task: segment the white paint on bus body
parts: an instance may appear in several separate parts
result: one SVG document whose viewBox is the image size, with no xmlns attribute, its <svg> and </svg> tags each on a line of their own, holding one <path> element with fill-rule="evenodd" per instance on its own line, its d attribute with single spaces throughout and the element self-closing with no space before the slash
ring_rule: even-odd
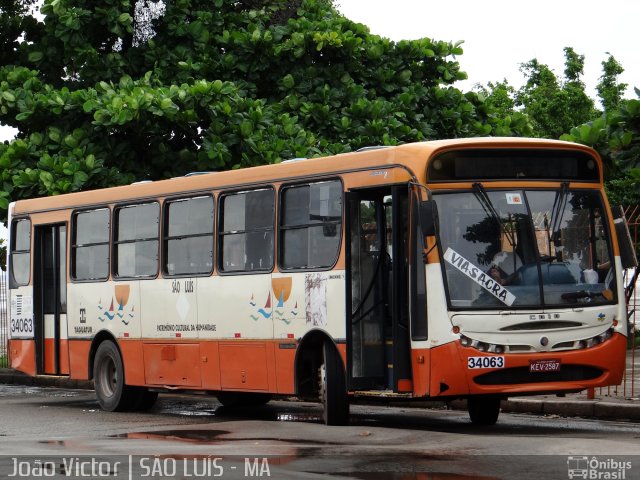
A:
<svg viewBox="0 0 640 480">
<path fill-rule="evenodd" d="M 346 336 L 345 316 L 345 271 L 334 271 L 310 272 L 274 273 L 178 278 L 166 278 L 69 284 L 68 306 L 69 338 L 89 339 L 102 330 L 108 330 L 118 338 L 135 339 L 300 339 L 310 330 L 316 328 L 324 330 L 334 338 L 343 340 Z"/>
</svg>

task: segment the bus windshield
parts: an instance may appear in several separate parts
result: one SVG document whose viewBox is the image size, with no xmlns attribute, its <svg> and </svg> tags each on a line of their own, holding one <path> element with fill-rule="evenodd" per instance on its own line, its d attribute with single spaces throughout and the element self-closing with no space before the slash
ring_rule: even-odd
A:
<svg viewBox="0 0 640 480">
<path fill-rule="evenodd" d="M 555 190 L 486 190 L 479 184 L 475 184 L 472 190 L 453 193 L 433 193 L 440 213 L 439 234 L 449 302 L 452 309 L 496 308 L 500 309 L 584 306 L 588 304 L 609 304 L 615 301 L 614 270 L 611 265 L 611 240 L 600 194 L 595 191 L 569 190 L 567 184 Z"/>
</svg>

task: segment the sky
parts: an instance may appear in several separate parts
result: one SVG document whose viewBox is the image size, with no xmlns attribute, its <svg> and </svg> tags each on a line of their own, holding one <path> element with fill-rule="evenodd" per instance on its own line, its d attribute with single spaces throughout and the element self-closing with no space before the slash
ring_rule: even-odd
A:
<svg viewBox="0 0 640 480">
<path fill-rule="evenodd" d="M 605 2 L 585 2 L 573 0 L 539 0 L 527 3 L 516 0 L 458 0 L 450 2 L 442 0 L 336 0 L 338 8 L 346 17 L 369 26 L 372 33 L 387 37 L 395 41 L 428 37 L 435 40 L 456 41 L 463 40 L 464 54 L 457 57 L 463 71 L 468 74 L 468 80 L 454 84 L 461 90 L 471 90 L 475 84 L 485 85 L 491 81 L 496 82 L 504 79 L 517 88 L 525 81 L 518 66 L 534 58 L 552 68 L 557 75 L 562 76 L 564 68 L 564 47 L 573 47 L 577 53 L 585 56 L 585 72 L 583 80 L 591 97 L 597 99 L 595 87 L 602 72 L 601 64 L 611 53 L 626 70 L 618 80 L 629 85 L 625 97 L 636 98 L 633 87 L 640 87 L 640 63 L 638 59 L 640 2 L 633 0 L 609 0 Z M 0 127 L 0 141 L 14 137 L 11 129 Z"/>
<path fill-rule="evenodd" d="M 434 40 L 453 41 L 463 40 L 464 54 L 457 57 L 463 71 L 468 74 L 468 80 L 454 84 L 461 90 L 471 90 L 476 83 L 483 84 L 505 80 L 517 88 L 525 81 L 518 67 L 534 58 L 547 65 L 559 76 L 564 75 L 564 47 L 573 47 L 578 54 L 585 56 L 584 80 L 589 95 L 596 100 L 597 94 L 595 88 L 602 73 L 601 62 L 608 58 L 607 52 L 613 55 L 626 71 L 618 78 L 621 82 L 629 84 L 625 98 L 637 98 L 632 87 L 640 87 L 640 66 L 638 48 L 640 44 L 640 3 L 636 0 L 609 0 L 605 2 L 587 2 L 571 0 L 538 0 L 532 3 L 515 0 L 458 0 L 449 2 L 442 0 L 336 0 L 340 11 L 348 18 L 368 26 L 373 33 L 395 40 L 429 37 Z"/>
</svg>

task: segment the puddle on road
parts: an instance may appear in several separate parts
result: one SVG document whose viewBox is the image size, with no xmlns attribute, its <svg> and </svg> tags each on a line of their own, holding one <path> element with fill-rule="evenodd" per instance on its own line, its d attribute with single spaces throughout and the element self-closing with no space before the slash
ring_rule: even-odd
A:
<svg viewBox="0 0 640 480">
<path fill-rule="evenodd" d="M 263 442 L 268 441 L 283 442 L 301 445 L 339 445 L 341 443 L 302 439 L 257 437 L 245 438 L 219 438 L 232 432 L 221 430 L 206 430 L 186 429 L 182 430 L 150 431 L 148 432 L 133 432 L 111 435 L 110 438 L 145 440 L 158 440 L 179 441 L 202 444 L 208 444 L 238 442 Z"/>
<path fill-rule="evenodd" d="M 276 420 L 284 422 L 310 422 L 317 423 L 322 421 L 322 417 L 318 414 L 312 413 L 280 413 L 276 415 Z"/>
<path fill-rule="evenodd" d="M 220 435 L 229 434 L 229 431 L 219 430 L 170 430 L 168 431 L 134 432 L 112 435 L 111 438 L 121 438 L 141 440 L 169 440 L 206 444 L 215 443 Z M 230 441 L 229 439 L 224 439 L 225 442 Z"/>
<path fill-rule="evenodd" d="M 352 472 L 348 473 L 337 473 L 329 475 L 344 476 L 351 478 L 363 480 L 496 480 L 498 477 L 492 477 L 471 475 L 450 473 L 428 472 Z"/>
</svg>

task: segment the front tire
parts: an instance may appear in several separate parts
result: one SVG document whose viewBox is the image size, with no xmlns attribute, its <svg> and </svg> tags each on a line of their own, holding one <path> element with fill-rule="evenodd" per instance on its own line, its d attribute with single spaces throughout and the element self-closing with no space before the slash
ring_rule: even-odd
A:
<svg viewBox="0 0 640 480">
<path fill-rule="evenodd" d="M 320 399 L 323 406 L 323 420 L 326 425 L 347 425 L 349 417 L 349 404 L 346 387 L 345 372 L 341 359 L 337 351 L 331 342 L 325 341 L 323 348 L 323 355 L 324 361 L 320 368 L 319 374 L 320 378 Z"/>
<path fill-rule="evenodd" d="M 136 399 L 133 389 L 125 384 L 123 363 L 117 346 L 111 340 L 106 340 L 101 343 L 98 348 L 94 360 L 94 377 L 95 389 L 98 402 L 101 408 L 106 411 L 122 411 L 131 408 Z"/>
<path fill-rule="evenodd" d="M 496 424 L 500 411 L 500 398 L 490 397 L 469 397 L 467 401 L 469 415 L 471 422 L 475 425 L 489 426 Z"/>
</svg>

